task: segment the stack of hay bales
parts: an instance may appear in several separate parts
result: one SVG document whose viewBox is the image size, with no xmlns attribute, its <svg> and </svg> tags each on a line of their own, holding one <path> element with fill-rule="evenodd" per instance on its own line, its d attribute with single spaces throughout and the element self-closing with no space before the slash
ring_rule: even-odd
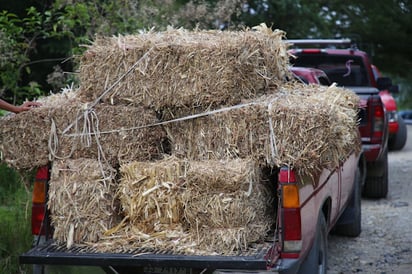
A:
<svg viewBox="0 0 412 274">
<path fill-rule="evenodd" d="M 0 122 L 1 144 L 4 160 L 12 166 L 19 168 L 32 168 L 54 160 L 49 203 L 55 228 L 55 239 L 61 242 L 92 245 L 96 250 L 115 252 L 138 248 L 167 249 L 185 253 L 207 254 L 216 253 L 226 255 L 233 254 L 264 238 L 275 220 L 273 183 L 263 169 L 267 167 L 271 169 L 285 165 L 295 169 L 304 177 L 325 168 L 333 169 L 353 151 L 360 151 L 356 117 L 358 97 L 350 91 L 335 87 L 310 86 L 285 81 L 289 77 L 287 47 L 282 40 L 284 33 L 260 26 L 256 31 L 191 31 L 171 29 L 158 33 L 153 32 L 108 38 L 98 37 L 80 59 L 81 87 L 76 91 L 45 99 L 43 107 L 11 117 Z M 82 196 L 104 197 L 109 202 L 101 207 L 94 201 Z M 90 209 L 103 219 L 91 218 L 87 228 L 82 223 L 90 214 Z M 14 147 L 8 140 L 17 134 L 26 134 Z M 118 170 L 117 176 L 107 178 L 105 170 Z"/>
</svg>

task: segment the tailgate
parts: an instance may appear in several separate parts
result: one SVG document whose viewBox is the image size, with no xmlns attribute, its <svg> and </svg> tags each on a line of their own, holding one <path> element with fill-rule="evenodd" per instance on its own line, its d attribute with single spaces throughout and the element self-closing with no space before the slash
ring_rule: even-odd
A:
<svg viewBox="0 0 412 274">
<path fill-rule="evenodd" d="M 246 252 L 231 256 L 213 255 L 192 255 L 176 254 L 170 251 L 157 251 L 146 249 L 138 249 L 125 253 L 100 253 L 86 247 L 73 247 L 69 249 L 55 244 L 51 241 L 41 245 L 36 246 L 27 252 L 21 255 L 19 259 L 21 264 L 58 265 L 97 266 L 117 266 L 140 267 L 175 267 L 205 269 L 258 269 L 265 270 L 267 266 L 266 254 L 274 244 L 269 242 L 257 245 Z"/>
</svg>

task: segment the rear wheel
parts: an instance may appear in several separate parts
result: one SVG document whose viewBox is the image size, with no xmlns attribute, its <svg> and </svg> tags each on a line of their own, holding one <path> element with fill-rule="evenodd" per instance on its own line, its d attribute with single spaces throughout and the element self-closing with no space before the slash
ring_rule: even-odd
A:
<svg viewBox="0 0 412 274">
<path fill-rule="evenodd" d="M 388 144 L 389 149 L 392 150 L 402 150 L 406 143 L 407 139 L 407 128 L 405 123 L 401 117 L 398 117 L 398 122 L 399 128 L 397 133 L 392 137 L 394 138 L 389 139 Z"/>
<path fill-rule="evenodd" d="M 367 168 L 367 175 L 364 188 L 363 189 L 363 196 L 370 198 L 386 198 L 388 191 L 388 152 L 389 151 L 385 150 L 384 154 L 380 160 L 372 163 L 368 163 Z"/>
<path fill-rule="evenodd" d="M 327 231 L 327 224 L 324 215 L 321 211 L 318 218 L 315 240 L 311 249 L 307 257 L 302 264 L 299 270 L 299 274 L 312 273 L 325 274 L 327 271 L 327 244 L 328 246 L 327 239 L 328 234 Z"/>
<path fill-rule="evenodd" d="M 361 231 L 361 202 L 362 180 L 362 176 L 359 168 L 357 168 L 355 176 L 354 187 L 351 199 L 347 207 L 342 214 L 339 219 L 333 230 L 333 232 L 340 235 L 352 237 L 356 237 L 360 235 Z"/>
</svg>

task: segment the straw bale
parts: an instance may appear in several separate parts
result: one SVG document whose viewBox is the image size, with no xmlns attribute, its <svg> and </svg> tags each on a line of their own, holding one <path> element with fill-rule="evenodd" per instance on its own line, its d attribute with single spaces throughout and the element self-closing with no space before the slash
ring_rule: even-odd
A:
<svg viewBox="0 0 412 274">
<path fill-rule="evenodd" d="M 81 102 L 80 101 L 78 94 L 80 89 L 80 87 L 75 87 L 72 83 L 72 85 L 62 88 L 59 92 L 53 93 L 51 93 L 47 96 L 41 97 L 36 100 L 36 101 L 40 103 L 44 106 L 52 108 L 57 108 L 65 105 L 69 103 L 77 102 Z"/>
<path fill-rule="evenodd" d="M 252 102 L 248 102 L 216 113 L 203 115 L 194 119 L 184 120 L 166 124 L 165 128 L 172 143 L 172 153 L 179 158 L 193 160 L 214 160 L 253 157 L 271 165 L 280 166 L 286 165 L 297 168 L 301 172 L 308 174 L 323 168 L 334 168 L 354 150 L 359 153 L 360 147 L 357 124 L 357 111 L 359 99 L 353 92 L 335 87 L 310 86 L 295 83 L 288 85 L 284 85 L 270 95 L 264 96 Z"/>
<path fill-rule="evenodd" d="M 6 163 L 8 166 L 20 169 L 30 169 L 36 166 L 46 165 L 48 162 L 48 138 L 44 138 L 46 133 L 41 129 L 45 129 L 49 130 L 51 124 L 48 118 L 48 113 L 43 109 L 34 109 L 29 112 L 23 112 L 19 114 L 11 114 L 1 118 L 0 121 L 0 146 L 2 161 Z"/>
<path fill-rule="evenodd" d="M 57 158 L 92 158 L 101 160 L 105 160 L 113 166 L 119 165 L 120 163 L 136 160 L 144 161 L 149 160 L 159 159 L 165 151 L 163 145 L 166 140 L 166 134 L 160 126 L 152 126 L 158 122 L 155 112 L 141 107 L 137 107 L 118 105 L 97 104 L 94 108 L 88 109 L 78 106 L 76 110 L 69 112 L 63 108 L 55 110 L 56 124 L 56 134 L 59 142 L 55 150 Z M 77 121 L 71 129 L 64 134 L 62 132 L 69 125 L 68 120 L 72 125 L 73 121 Z"/>
<path fill-rule="evenodd" d="M 80 95 L 88 101 L 93 101 L 100 97 L 104 102 L 140 105 L 144 105 L 158 110 L 168 107 L 190 107 L 213 108 L 222 104 L 229 105 L 238 104 L 242 98 L 252 98 L 265 93 L 269 85 L 277 85 L 283 82 L 289 72 L 287 68 L 288 60 L 287 46 L 282 40 L 284 32 L 278 30 L 273 31 L 262 25 L 255 31 L 250 30 L 240 31 L 206 31 L 198 30 L 190 31 L 183 29 L 169 29 L 163 32 L 150 31 L 139 34 L 114 37 L 97 37 L 93 43 L 80 59 L 80 80 L 83 88 Z"/>
<path fill-rule="evenodd" d="M 185 206 L 185 218 L 190 225 L 197 228 L 205 226 L 223 228 L 223 227 L 242 226 L 256 219 L 256 214 L 264 214 L 266 211 L 266 202 L 270 196 L 267 192 L 267 188 L 262 182 L 262 174 L 256 162 L 251 159 L 232 159 L 234 160 L 208 161 L 191 161 L 186 177 L 186 190 L 183 194 Z"/>
<path fill-rule="evenodd" d="M 77 97 L 77 89 L 72 87 L 63 89 L 60 93 L 53 94 L 36 100 L 42 104 L 40 108 L 35 108 L 28 112 L 24 112 L 17 114 L 10 114 L 0 119 L 0 148 L 2 155 L 2 160 L 8 165 L 17 169 L 31 169 L 35 167 L 46 165 L 49 161 L 49 142 L 50 132 L 53 122 L 55 109 L 63 108 L 69 112 L 73 105 L 78 106 L 80 102 Z"/>
<path fill-rule="evenodd" d="M 198 240 L 197 244 L 197 248 L 207 254 L 217 254 L 224 255 L 235 254 L 242 250 L 246 250 L 250 247 L 251 243 L 258 242 L 256 241 L 263 238 L 260 237 L 267 235 L 268 231 L 266 226 L 251 226 L 252 229 L 243 227 L 212 228 L 205 228 L 201 230 L 197 233 Z M 213 237 L 209 236 L 213 234 Z"/>
<path fill-rule="evenodd" d="M 39 100 L 43 105 L 30 111 L 17 114 L 12 114 L 0 119 L 0 147 L 2 154 L 2 160 L 10 166 L 20 169 L 29 169 L 47 164 L 51 160 L 55 159 L 80 158 L 92 158 L 110 162 L 114 166 L 123 161 L 159 159 L 164 152 L 163 145 L 167 134 L 158 126 L 148 126 L 158 122 L 155 112 L 141 107 L 116 106 L 99 104 L 93 108 L 89 108 L 87 103 L 80 101 L 78 97 L 70 93 L 60 93 L 48 96 Z M 71 125 L 73 125 L 64 135 L 63 131 Z"/>
<path fill-rule="evenodd" d="M 53 162 L 50 182 L 49 187 L 49 196 L 48 207 L 51 212 L 51 221 L 54 228 L 54 233 L 53 237 L 57 242 L 66 244 L 69 249 L 74 243 L 97 242 L 103 233 L 118 223 L 118 205 L 113 197 L 118 184 L 114 181 L 115 171 L 111 167 L 103 164 L 94 159 L 68 159 L 66 160 L 57 160 Z"/>
<path fill-rule="evenodd" d="M 182 226 L 177 225 L 169 227 L 164 227 L 164 229 L 156 233 L 143 233 L 141 229 L 136 226 L 129 225 L 129 224 L 126 220 L 119 225 L 108 231 L 103 235 L 97 243 L 86 243 L 86 246 L 98 252 L 103 252 L 120 253 L 133 251 L 136 252 L 136 249 L 141 249 L 146 252 L 160 250 L 163 252 L 169 252 L 185 254 L 194 254 L 195 252 L 196 243 L 191 241 L 187 231 L 182 228 Z M 196 250 L 196 252 L 201 252 L 201 250 Z"/>
<path fill-rule="evenodd" d="M 227 254 L 235 251 L 244 250 L 252 243 L 262 240 L 275 222 L 274 201 L 276 193 L 273 189 L 272 183 L 254 160 L 249 158 L 221 161 L 192 161 L 186 175 L 186 190 L 183 194 L 185 219 L 189 224 L 190 237 L 196 242 L 198 249 Z"/>
<path fill-rule="evenodd" d="M 119 196 L 125 216 L 129 219 L 131 224 L 139 227 L 142 232 L 147 233 L 153 233 L 158 232 L 173 225 L 181 223 L 183 209 L 183 205 L 181 199 L 184 168 L 181 162 L 177 161 L 173 157 L 157 162 L 141 162 L 135 161 L 120 167 L 120 171 L 121 177 L 119 189 Z"/>
</svg>

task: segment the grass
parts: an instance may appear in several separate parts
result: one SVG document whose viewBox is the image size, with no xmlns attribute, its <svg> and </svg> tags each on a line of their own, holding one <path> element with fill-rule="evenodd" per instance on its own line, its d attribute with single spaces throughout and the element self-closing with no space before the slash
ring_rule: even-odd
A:
<svg viewBox="0 0 412 274">
<path fill-rule="evenodd" d="M 31 226 L 31 193 L 30 189 L 25 187 L 25 185 L 22 181 L 22 177 L 15 171 L 0 163 L 0 273 L 31 273 L 30 266 L 19 265 L 18 256 L 29 249 L 32 243 Z"/>
</svg>

